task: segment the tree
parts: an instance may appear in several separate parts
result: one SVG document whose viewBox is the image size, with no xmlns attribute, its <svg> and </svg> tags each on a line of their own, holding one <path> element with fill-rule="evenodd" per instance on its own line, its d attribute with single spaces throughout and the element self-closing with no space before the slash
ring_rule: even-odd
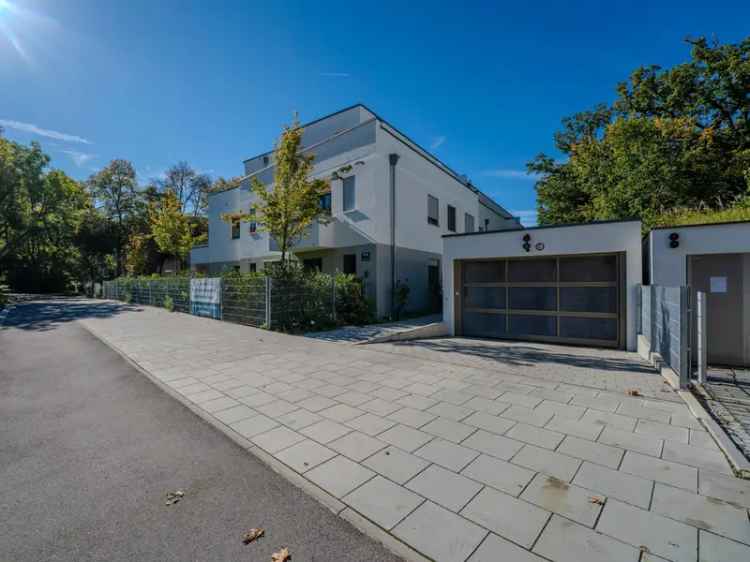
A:
<svg viewBox="0 0 750 562">
<path fill-rule="evenodd" d="M 178 196 L 173 191 L 167 190 L 159 202 L 151 205 L 149 211 L 149 217 L 151 228 L 151 236 L 162 254 L 184 260 L 192 248 L 193 240 L 191 225 L 187 216 L 183 214 Z M 158 271 L 161 272 L 164 260 L 162 260 Z"/>
<path fill-rule="evenodd" d="M 556 147 L 566 158 L 562 163 L 542 153 L 528 164 L 529 171 L 541 175 L 536 187 L 540 224 L 641 217 L 647 227 L 659 220 L 659 216 L 673 208 L 722 208 L 744 194 L 748 188 L 745 176 L 750 168 L 750 61 L 750 37 L 735 45 L 710 44 L 701 38 L 687 41 L 692 45 L 691 61 L 666 70 L 653 66 L 641 67 L 617 87 L 618 97 L 611 106 L 601 105 L 563 120 L 563 127 L 555 136 Z"/>
<path fill-rule="evenodd" d="M 226 221 L 237 220 L 256 221 L 260 229 L 275 239 L 281 253 L 281 266 L 285 269 L 290 250 L 305 234 L 307 229 L 314 221 L 327 222 L 327 216 L 320 205 L 320 199 L 330 188 L 328 180 L 308 178 L 313 168 L 314 155 L 305 155 L 300 151 L 303 131 L 295 117 L 293 124 L 284 128 L 275 150 L 274 186 L 269 190 L 253 176 L 251 183 L 251 188 L 257 200 L 253 208 L 255 213 L 243 213 L 223 216 Z"/>
<path fill-rule="evenodd" d="M 182 213 L 197 216 L 203 215 L 207 207 L 207 193 L 211 187 L 211 181 L 207 174 L 199 174 L 186 161 L 181 161 L 167 170 L 165 179 L 158 182 L 160 189 L 165 192 L 170 191 L 175 194 L 180 203 Z"/>
<path fill-rule="evenodd" d="M 127 221 L 132 218 L 138 209 L 138 198 L 135 168 L 128 160 L 116 159 L 89 179 L 88 184 L 93 197 L 102 207 L 109 219 L 114 221 L 116 226 L 115 235 L 116 240 L 115 255 L 117 276 L 121 275 L 124 266 L 125 244 L 128 239 Z"/>
<path fill-rule="evenodd" d="M 86 194 L 80 184 L 59 170 L 49 169 L 50 160 L 36 142 L 27 147 L 0 137 L 0 275 L 7 271 L 9 283 L 17 288 L 32 291 L 48 290 L 55 291 L 65 290 L 75 276 L 77 252 L 74 241 L 87 200 Z"/>
</svg>

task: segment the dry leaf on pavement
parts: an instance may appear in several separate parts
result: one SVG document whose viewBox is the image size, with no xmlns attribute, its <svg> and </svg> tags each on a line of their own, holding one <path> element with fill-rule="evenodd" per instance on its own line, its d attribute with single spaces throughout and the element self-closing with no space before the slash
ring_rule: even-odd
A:
<svg viewBox="0 0 750 562">
<path fill-rule="evenodd" d="M 631 389 L 627 391 L 627 394 L 630 396 L 642 396 L 641 392 L 637 389 Z"/>
<path fill-rule="evenodd" d="M 175 491 L 171 491 L 166 494 L 166 500 L 165 505 L 169 506 L 178 503 L 183 496 L 184 496 L 184 492 L 181 490 L 177 490 Z"/>
<path fill-rule="evenodd" d="M 272 562 L 285 562 L 291 560 L 291 556 L 287 547 L 285 547 L 277 552 L 272 554 Z"/>
<path fill-rule="evenodd" d="M 604 505 L 606 500 L 605 498 L 597 496 L 593 496 L 589 498 L 589 502 L 593 504 L 602 505 Z"/>
<path fill-rule="evenodd" d="M 263 536 L 266 531 L 262 528 L 251 528 L 243 537 L 243 543 L 248 544 Z"/>
</svg>

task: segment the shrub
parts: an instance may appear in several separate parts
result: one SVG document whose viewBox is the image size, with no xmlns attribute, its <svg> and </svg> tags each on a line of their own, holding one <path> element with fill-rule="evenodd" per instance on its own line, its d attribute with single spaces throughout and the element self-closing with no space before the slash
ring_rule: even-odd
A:
<svg viewBox="0 0 750 562">
<path fill-rule="evenodd" d="M 171 312 L 175 311 L 174 310 L 174 302 L 171 296 L 170 295 L 166 295 L 163 300 L 163 302 L 164 308 Z"/>
<path fill-rule="evenodd" d="M 336 289 L 336 319 L 339 324 L 349 324 L 362 325 L 373 321 L 374 317 L 372 307 L 372 303 L 367 300 L 365 296 L 362 281 L 354 275 L 340 273 L 335 277 Z"/>
</svg>

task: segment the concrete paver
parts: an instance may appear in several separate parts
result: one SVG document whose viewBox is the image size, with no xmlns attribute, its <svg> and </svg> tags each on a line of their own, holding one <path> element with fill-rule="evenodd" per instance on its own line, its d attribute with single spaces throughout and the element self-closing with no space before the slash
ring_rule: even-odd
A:
<svg viewBox="0 0 750 562">
<path fill-rule="evenodd" d="M 545 562 L 545 560 L 494 534 L 490 533 L 469 559 L 468 562 L 493 562 L 502 561 L 525 562 Z"/>
<path fill-rule="evenodd" d="M 488 533 L 485 529 L 431 502 L 427 501 L 411 514 L 394 529 L 393 533 L 402 540 L 414 546 L 437 562 L 452 562 L 466 559 Z M 434 532 L 436 528 L 440 529 L 439 533 Z"/>
<path fill-rule="evenodd" d="M 701 550 L 701 554 L 698 562 L 735 562 L 739 561 L 750 560 L 750 547 L 705 531 L 699 531 Z"/>
<path fill-rule="evenodd" d="M 348 507 L 434 559 L 448 559 L 459 551 L 475 561 L 508 551 L 510 559 L 587 560 L 637 560 L 639 545 L 652 545 L 648 558 L 674 556 L 671 545 L 660 543 L 652 527 L 674 535 L 684 544 L 713 521 L 712 537 L 741 544 L 716 530 L 738 537 L 750 489 L 727 475 L 728 464 L 679 398 L 631 355 L 611 351 L 445 339 L 358 346 L 322 342 L 146 308 L 114 319 L 91 318 L 84 321 L 91 329 L 189 398 L 213 390 L 221 395 L 203 402 L 205 415 L 243 431 L 259 447 L 331 496 L 326 505 Z M 660 492 L 660 503 L 651 500 L 655 482 L 673 495 Z M 732 509 L 719 509 L 710 498 L 733 502 Z M 646 398 L 626 396 L 631 388 L 638 388 Z M 521 361 L 523 350 L 533 350 L 534 359 Z M 638 515 L 654 525 L 630 524 Z M 502 359 L 518 353 L 518 364 Z M 605 506 L 588 500 L 599 495 Z M 623 524 L 612 522 L 621 513 Z"/>
</svg>

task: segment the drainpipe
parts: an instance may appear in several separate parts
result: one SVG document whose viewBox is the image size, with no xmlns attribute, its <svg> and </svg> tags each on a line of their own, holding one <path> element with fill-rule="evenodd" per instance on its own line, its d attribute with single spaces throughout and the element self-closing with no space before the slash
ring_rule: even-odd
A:
<svg viewBox="0 0 750 562">
<path fill-rule="evenodd" d="M 392 281 L 391 292 L 390 306 L 392 318 L 395 311 L 395 291 L 397 275 L 396 266 L 396 165 L 399 159 L 399 154 L 393 153 L 389 155 L 390 171 L 390 191 L 391 213 L 391 250 L 390 254 L 391 266 L 391 283 Z"/>
</svg>

